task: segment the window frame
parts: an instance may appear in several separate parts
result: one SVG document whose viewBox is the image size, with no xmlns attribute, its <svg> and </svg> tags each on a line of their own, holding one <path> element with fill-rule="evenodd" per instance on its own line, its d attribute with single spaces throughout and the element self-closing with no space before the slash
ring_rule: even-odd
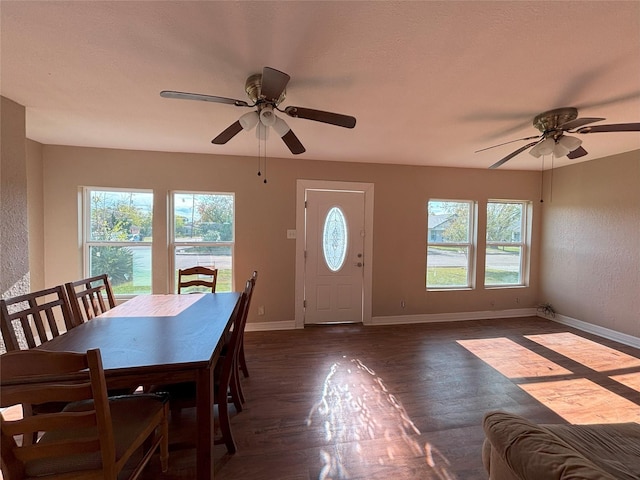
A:
<svg viewBox="0 0 640 480">
<path fill-rule="evenodd" d="M 431 198 L 427 200 L 427 221 L 425 275 L 425 286 L 427 291 L 442 291 L 471 290 L 475 288 L 476 266 L 477 220 L 477 211 L 478 213 L 477 201 L 473 200 L 455 199 Z M 468 205 L 468 237 L 467 242 L 440 242 L 431 240 L 429 225 L 429 207 L 432 202 L 460 203 Z M 429 247 L 444 247 L 459 247 L 466 248 L 468 253 L 466 266 L 467 274 L 466 285 L 429 285 Z"/>
<path fill-rule="evenodd" d="M 169 265 L 170 269 L 169 274 L 170 279 L 169 284 L 170 291 L 177 294 L 177 280 L 178 268 L 176 264 L 176 249 L 180 247 L 188 247 L 192 246 L 207 247 L 229 247 L 231 252 L 231 290 L 233 290 L 235 271 L 236 209 L 236 197 L 235 192 L 180 190 L 173 190 L 169 192 L 168 201 L 169 206 L 167 223 L 169 236 Z M 219 242 L 211 241 L 176 241 L 176 228 L 175 201 L 176 195 L 218 195 L 231 196 L 233 204 L 232 223 L 232 240 Z"/>
<path fill-rule="evenodd" d="M 86 278 L 95 275 L 91 271 L 91 247 L 139 247 L 144 246 L 150 248 L 151 252 L 150 273 L 151 282 L 149 286 L 151 294 L 153 290 L 153 205 L 155 192 L 151 189 L 112 187 L 84 186 L 81 193 L 82 200 L 81 204 L 82 218 L 81 238 L 82 252 L 82 269 Z M 102 240 L 98 241 L 91 239 L 91 232 L 92 192 L 137 193 L 151 194 L 152 198 L 151 213 L 152 237 L 151 241 L 136 240 L 124 241 L 106 241 Z M 114 295 L 117 300 L 126 300 L 141 294 L 142 293 L 135 293 L 127 294 L 117 293 L 117 287 L 114 291 Z M 110 277 L 111 272 L 99 272 L 108 274 Z"/>
<path fill-rule="evenodd" d="M 531 201 L 526 200 L 488 199 L 486 205 L 485 247 L 484 285 L 485 289 L 499 289 L 524 287 L 528 286 L 529 276 L 530 238 L 532 207 Z M 496 241 L 488 241 L 489 207 L 490 204 L 518 204 L 522 207 L 520 230 L 520 240 L 516 242 Z M 502 247 L 520 247 L 519 279 L 519 283 L 487 284 L 487 252 L 490 247 Z"/>
</svg>

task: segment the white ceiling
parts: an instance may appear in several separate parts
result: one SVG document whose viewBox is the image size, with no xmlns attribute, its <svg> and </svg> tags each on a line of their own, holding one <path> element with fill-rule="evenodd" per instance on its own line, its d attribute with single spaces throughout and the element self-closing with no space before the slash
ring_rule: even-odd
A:
<svg viewBox="0 0 640 480">
<path fill-rule="evenodd" d="M 27 136 L 41 143 L 229 155 L 257 155 L 259 143 L 252 132 L 242 132 L 225 145 L 211 145 L 211 139 L 249 110 L 230 105 L 160 98 L 159 91 L 169 89 L 248 100 L 243 90 L 246 77 L 268 65 L 292 76 L 282 108 L 291 105 L 350 114 L 358 119 L 354 130 L 283 116 L 308 150 L 300 158 L 326 160 L 485 168 L 527 142 L 518 142 L 475 154 L 474 150 L 540 133 L 531 125 L 534 115 L 557 107 L 578 107 L 580 117 L 606 117 L 605 123 L 640 122 L 640 1 L 459 1 L 378 2 L 118 1 L 0 1 L 1 26 L 0 94 L 27 107 Z M 640 149 L 640 132 L 580 135 L 589 154 L 579 161 Z M 541 161 L 524 152 L 500 168 L 509 169 L 541 169 Z M 293 157 L 275 135 L 267 143 L 268 157 Z M 571 162 L 564 158 L 555 161 L 555 167 Z"/>
</svg>

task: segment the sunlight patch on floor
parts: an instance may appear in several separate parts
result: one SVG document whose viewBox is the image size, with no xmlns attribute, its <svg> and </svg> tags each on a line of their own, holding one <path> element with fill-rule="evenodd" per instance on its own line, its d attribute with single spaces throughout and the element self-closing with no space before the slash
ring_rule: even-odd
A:
<svg viewBox="0 0 640 480">
<path fill-rule="evenodd" d="M 624 398 L 589 380 L 580 379 L 524 384 L 518 386 L 572 424 L 635 422 L 640 422 L 640 406 Z"/>
<path fill-rule="evenodd" d="M 415 478 L 416 473 L 421 478 L 439 480 L 451 480 L 456 478 L 450 471 L 447 458 L 431 444 L 423 439 L 421 433 L 410 418 L 399 400 L 387 387 L 377 374 L 358 359 L 344 359 L 331 366 L 323 384 L 321 398 L 311 409 L 306 422 L 309 427 L 321 427 L 325 443 L 320 452 L 320 471 L 318 479 L 346 480 L 352 478 L 362 478 L 362 474 L 372 465 L 389 467 L 394 473 L 394 478 Z"/>
<path fill-rule="evenodd" d="M 597 383 L 567 369 L 507 338 L 490 338 L 486 339 L 458 340 L 459 344 L 507 377 L 538 401 L 552 410 L 569 422 L 575 424 L 631 422 L 640 422 L 640 406 Z M 632 369 L 640 369 L 640 359 L 568 332 L 561 333 L 534 335 L 525 335 L 526 338 L 594 371 L 593 375 L 602 374 L 603 383 L 611 379 L 640 392 L 640 371 L 628 371 L 616 375 L 606 376 L 607 371 L 612 373 Z M 558 380 L 544 379 L 550 376 L 560 376 Z"/>
<path fill-rule="evenodd" d="M 624 374 L 611 376 L 610 378 L 636 391 L 640 392 L 640 371 L 635 373 Z"/>
<path fill-rule="evenodd" d="M 561 333 L 535 335 L 526 335 L 525 338 L 529 339 L 541 345 L 594 370 L 600 372 L 628 368 L 640 367 L 640 359 L 603 345 L 597 343 L 569 332 L 563 332 Z"/>
<path fill-rule="evenodd" d="M 508 378 L 544 377 L 571 374 L 572 372 L 507 338 L 489 338 L 487 339 L 459 340 L 456 342 L 462 346 Z"/>
</svg>

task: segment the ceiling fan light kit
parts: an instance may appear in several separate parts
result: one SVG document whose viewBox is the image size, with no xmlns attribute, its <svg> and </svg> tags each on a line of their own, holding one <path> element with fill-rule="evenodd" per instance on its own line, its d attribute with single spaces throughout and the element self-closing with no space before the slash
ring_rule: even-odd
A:
<svg viewBox="0 0 640 480">
<path fill-rule="evenodd" d="M 544 155 L 548 155 L 552 153 L 554 149 L 555 145 L 555 141 L 551 138 L 546 138 L 533 147 L 529 152 L 533 156 L 537 158 Z"/>
<path fill-rule="evenodd" d="M 571 159 L 581 158 L 589 153 L 582 147 L 582 139 L 565 135 L 565 132 L 581 134 L 603 132 L 635 132 L 640 131 L 640 123 L 633 123 L 587 126 L 588 124 L 604 120 L 604 118 L 588 117 L 578 118 L 578 109 L 571 107 L 560 108 L 544 112 L 534 117 L 532 125 L 542 133 L 538 137 L 528 137 L 499 144 L 476 151 L 475 153 L 514 142 L 535 139 L 537 140 L 526 145 L 511 153 L 489 167 L 491 169 L 497 168 L 524 151 L 531 148 L 529 153 L 536 158 L 552 154 L 554 158 L 560 158 L 566 156 Z"/>
<path fill-rule="evenodd" d="M 241 125 L 244 130 L 249 131 L 254 128 L 257 124 L 259 120 L 259 116 L 256 111 L 252 111 L 241 116 L 239 120 Z"/>
</svg>

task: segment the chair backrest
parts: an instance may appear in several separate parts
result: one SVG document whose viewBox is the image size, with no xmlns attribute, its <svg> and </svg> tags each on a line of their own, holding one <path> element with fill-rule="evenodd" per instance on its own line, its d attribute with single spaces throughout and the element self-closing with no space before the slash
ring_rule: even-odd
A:
<svg viewBox="0 0 640 480">
<path fill-rule="evenodd" d="M 227 348 L 222 369 L 221 384 L 229 380 L 224 378 L 228 376 L 230 380 L 232 372 L 237 368 L 238 357 L 248 314 L 249 301 L 253 288 L 252 280 L 248 280 L 237 304 L 233 314 L 232 331 L 227 344 Z"/>
<path fill-rule="evenodd" d="M 116 306 L 115 297 L 107 274 L 103 274 L 79 280 L 65 284 L 67 293 L 76 325 L 83 323 L 95 317 Z"/>
<path fill-rule="evenodd" d="M 255 285 L 257 281 L 258 272 L 257 271 L 253 271 L 252 275 L 249 280 L 252 284 L 251 295 L 253 294 L 253 290 L 255 289 Z M 251 297 L 250 295 L 247 301 L 247 310 L 251 301 Z"/>
<path fill-rule="evenodd" d="M 201 266 L 197 266 L 185 269 L 180 269 L 178 272 L 178 293 L 196 293 L 208 292 L 215 293 L 218 273 L 219 270 Z"/>
<path fill-rule="evenodd" d="M 7 351 L 31 349 L 72 328 L 76 325 L 64 287 L 60 285 L 55 287 L 9 298 L 0 300 L 0 326 Z M 64 329 L 60 328 L 64 325 Z"/>
<path fill-rule="evenodd" d="M 89 350 L 86 354 L 67 352 L 49 352 L 37 349 L 32 350 L 7 352 L 0 363 L 1 407 L 8 407 L 19 404 L 40 404 L 50 402 L 83 402 L 81 411 L 62 411 L 10 420 L 1 417 L 1 442 L 0 446 L 5 479 L 32 477 L 57 473 L 80 470 L 83 474 L 105 472 L 104 477 L 98 475 L 94 478 L 116 478 L 116 453 L 105 379 L 99 350 Z M 24 439 L 35 435 L 40 439 L 34 445 Z M 87 458 L 92 459 L 86 465 Z"/>
</svg>

